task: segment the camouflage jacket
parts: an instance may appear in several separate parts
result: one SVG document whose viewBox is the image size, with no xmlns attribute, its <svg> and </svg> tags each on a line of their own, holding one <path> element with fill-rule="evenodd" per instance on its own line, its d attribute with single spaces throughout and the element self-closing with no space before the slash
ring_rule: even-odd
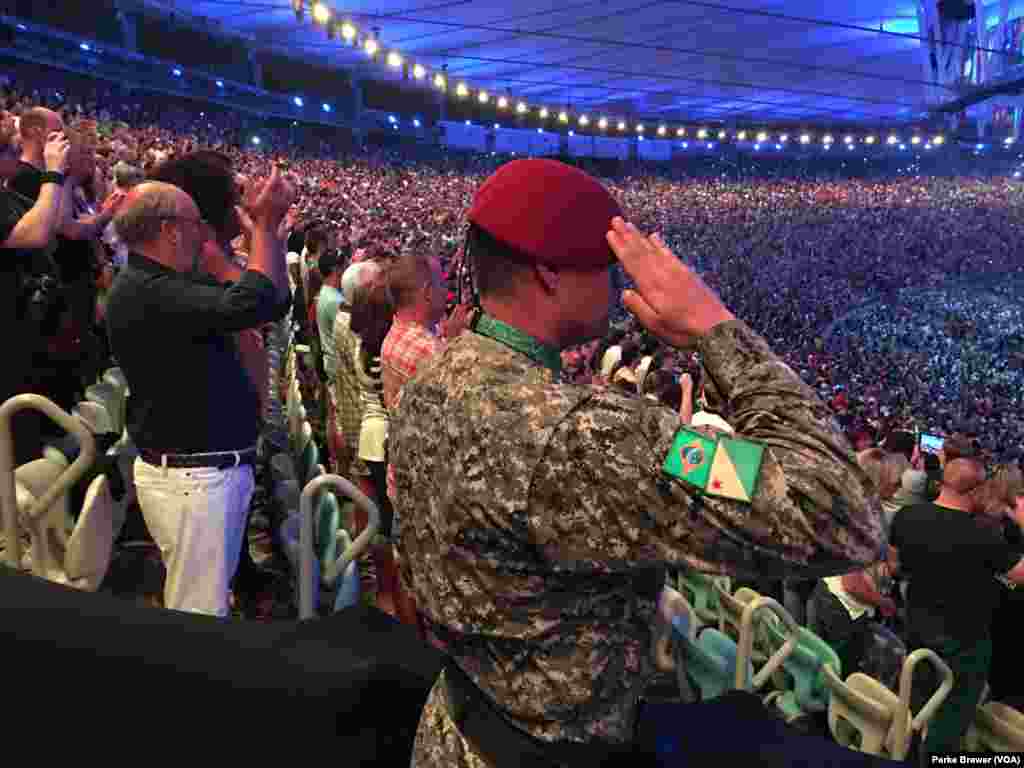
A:
<svg viewBox="0 0 1024 768">
<path fill-rule="evenodd" d="M 432 629 L 432 638 L 518 726 L 542 740 L 630 739 L 638 696 L 653 674 L 650 627 L 656 604 L 636 588 L 635 575 L 647 568 L 677 565 L 735 576 L 821 576 L 856 570 L 878 559 L 884 544 L 880 502 L 825 405 L 742 321 L 732 321 L 716 327 L 700 344 L 710 405 L 727 416 L 739 435 L 767 445 L 757 489 L 751 505 L 699 494 L 661 469 L 679 425 L 678 414 L 648 399 L 554 382 L 552 372 L 499 342 L 474 333 L 464 334 L 406 384 L 392 424 L 390 454 L 403 521 L 400 537 L 402 577 Z M 482 766 L 444 716 L 443 694 L 435 688 L 421 722 L 414 764 Z"/>
</svg>

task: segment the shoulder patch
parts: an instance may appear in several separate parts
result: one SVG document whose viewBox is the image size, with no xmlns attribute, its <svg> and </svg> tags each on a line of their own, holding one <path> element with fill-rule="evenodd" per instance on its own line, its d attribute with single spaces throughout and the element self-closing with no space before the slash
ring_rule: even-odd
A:
<svg viewBox="0 0 1024 768">
<path fill-rule="evenodd" d="M 710 495 L 750 503 L 756 491 L 763 460 L 764 446 L 757 443 L 725 437 L 714 440 L 686 428 L 679 429 L 662 469 L 667 474 L 678 478 Z"/>
</svg>

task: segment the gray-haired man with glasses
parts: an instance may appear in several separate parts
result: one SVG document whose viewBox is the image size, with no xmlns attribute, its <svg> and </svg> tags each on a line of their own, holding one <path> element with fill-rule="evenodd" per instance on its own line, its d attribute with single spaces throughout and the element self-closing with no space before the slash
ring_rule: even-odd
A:
<svg viewBox="0 0 1024 768">
<path fill-rule="evenodd" d="M 168 570 L 163 599 L 167 608 L 225 617 L 229 608 L 229 584 L 236 568 L 254 483 L 252 470 L 258 433 L 259 401 L 257 390 L 242 366 L 232 334 L 278 319 L 284 310 L 280 300 L 287 287 L 285 253 L 277 231 L 295 193 L 276 171 L 266 183 L 254 189 L 238 216 L 251 235 L 252 247 L 247 271 L 228 288 L 196 279 L 201 246 L 213 233 L 190 196 L 179 188 L 156 181 L 139 186 L 114 222 L 118 235 L 131 251 L 126 268 L 118 275 L 107 304 L 107 326 L 112 349 L 132 388 L 132 407 L 127 428 L 140 453 L 134 470 L 140 508 Z"/>
</svg>

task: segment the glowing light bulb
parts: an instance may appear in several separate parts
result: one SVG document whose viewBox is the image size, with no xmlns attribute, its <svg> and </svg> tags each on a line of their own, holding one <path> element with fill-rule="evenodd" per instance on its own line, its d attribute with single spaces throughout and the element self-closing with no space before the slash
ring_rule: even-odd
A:
<svg viewBox="0 0 1024 768">
<path fill-rule="evenodd" d="M 425 77 L 426 72 L 425 68 L 420 64 L 415 64 L 413 70 L 414 79 L 421 80 Z"/>
</svg>

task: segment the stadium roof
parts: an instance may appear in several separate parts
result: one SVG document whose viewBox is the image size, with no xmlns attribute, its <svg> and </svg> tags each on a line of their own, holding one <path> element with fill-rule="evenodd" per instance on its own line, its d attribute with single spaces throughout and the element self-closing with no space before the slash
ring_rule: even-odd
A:
<svg viewBox="0 0 1024 768">
<path fill-rule="evenodd" d="M 915 0 L 778 0 L 484 0 L 324 0 L 336 20 L 350 19 L 365 34 L 377 27 L 382 51 L 398 50 L 406 60 L 437 70 L 446 64 L 451 84 L 464 79 L 467 85 L 538 105 L 656 120 L 843 122 L 871 124 L 921 119 L 929 92 L 950 101 L 958 94 L 932 87 L 926 45 L 920 38 Z M 364 70 L 369 77 L 401 77 L 336 36 L 328 41 L 324 28 L 312 23 L 311 0 L 305 0 L 305 21 L 298 23 L 291 0 L 150 0 L 153 4 L 217 20 L 225 28 L 292 55 L 328 60 L 344 68 Z M 998 0 L 985 10 L 998 17 Z"/>
</svg>

